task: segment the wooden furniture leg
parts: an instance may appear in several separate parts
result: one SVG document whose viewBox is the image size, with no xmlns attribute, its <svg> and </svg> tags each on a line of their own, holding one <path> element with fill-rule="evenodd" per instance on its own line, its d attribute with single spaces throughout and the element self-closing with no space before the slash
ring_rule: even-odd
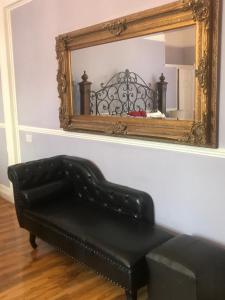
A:
<svg viewBox="0 0 225 300">
<path fill-rule="evenodd" d="M 126 294 L 127 300 L 137 300 L 137 291 L 126 290 Z"/>
<path fill-rule="evenodd" d="M 37 247 L 36 240 L 35 242 L 36 236 L 34 234 L 30 233 L 30 243 L 33 249 L 36 249 Z"/>
</svg>

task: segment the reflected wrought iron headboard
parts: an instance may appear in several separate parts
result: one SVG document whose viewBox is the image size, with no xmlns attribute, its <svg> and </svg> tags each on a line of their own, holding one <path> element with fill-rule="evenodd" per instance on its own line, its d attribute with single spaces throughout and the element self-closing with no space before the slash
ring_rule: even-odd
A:
<svg viewBox="0 0 225 300">
<path fill-rule="evenodd" d="M 148 86 L 145 82 L 139 75 L 126 69 L 124 72 L 120 72 L 116 74 L 105 84 L 101 83 L 101 89 L 97 91 L 91 91 L 91 82 L 87 81 L 88 77 L 85 71 L 82 77 L 83 81 L 79 83 L 80 87 L 81 101 L 81 114 L 106 115 L 126 115 L 132 111 L 156 112 L 159 108 L 163 113 L 163 105 L 166 110 L 166 88 L 167 84 L 163 75 L 160 78 L 160 82 L 157 83 L 157 88 L 153 89 L 150 84 Z"/>
</svg>

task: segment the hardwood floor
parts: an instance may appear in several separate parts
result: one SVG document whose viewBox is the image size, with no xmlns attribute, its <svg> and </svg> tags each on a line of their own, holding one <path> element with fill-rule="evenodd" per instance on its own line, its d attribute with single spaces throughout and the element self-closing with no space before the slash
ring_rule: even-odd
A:
<svg viewBox="0 0 225 300">
<path fill-rule="evenodd" d="M 89 268 L 78 263 L 74 263 L 72 259 L 58 252 L 52 247 L 40 240 L 37 240 L 38 244 L 38 248 L 34 250 L 30 247 L 28 232 L 19 228 L 16 217 L 14 206 L 10 203 L 0 198 L 0 299 L 3 300 L 72 300 L 125 300 L 124 291 L 120 288 L 115 286 L 98 276 Z M 145 289 L 140 291 L 138 300 L 147 300 L 147 295 Z"/>
</svg>

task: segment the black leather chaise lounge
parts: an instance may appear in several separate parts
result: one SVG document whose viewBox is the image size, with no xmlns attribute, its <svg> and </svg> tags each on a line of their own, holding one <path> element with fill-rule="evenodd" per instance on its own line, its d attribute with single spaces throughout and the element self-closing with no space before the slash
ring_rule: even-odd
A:
<svg viewBox="0 0 225 300">
<path fill-rule="evenodd" d="M 107 182 L 102 173 L 92 162 L 80 158 L 65 156 L 54 157 L 10 166 L 8 170 L 8 175 L 13 185 L 16 210 L 19 224 L 30 232 L 30 240 L 32 247 L 36 247 L 35 238 L 36 236 L 53 245 L 62 251 L 88 265 L 94 269 L 100 274 L 124 288 L 128 299 L 137 300 L 137 290 L 148 283 L 148 274 L 145 256 L 150 250 L 171 238 L 171 235 L 158 228 L 154 224 L 153 202 L 150 196 L 144 192 Z"/>
</svg>

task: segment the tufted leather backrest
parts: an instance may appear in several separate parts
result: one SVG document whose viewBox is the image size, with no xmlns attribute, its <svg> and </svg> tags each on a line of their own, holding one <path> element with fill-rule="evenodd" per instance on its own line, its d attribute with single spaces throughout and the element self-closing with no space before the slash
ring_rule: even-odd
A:
<svg viewBox="0 0 225 300">
<path fill-rule="evenodd" d="M 100 205 L 110 209 L 116 213 L 129 216 L 137 220 L 141 220 L 145 219 L 154 223 L 154 217 L 153 202 L 151 198 L 148 194 L 138 190 L 132 189 L 128 187 L 115 184 L 106 181 L 98 189 L 101 195 L 100 200 Z"/>
<path fill-rule="evenodd" d="M 69 182 L 73 187 L 73 192 L 75 197 L 84 201 L 94 202 L 94 198 L 96 197 L 96 186 L 100 184 L 106 180 L 103 175 L 96 165 L 91 162 L 87 160 L 74 157 L 65 156 L 62 158 L 63 164 L 64 174 Z"/>
<path fill-rule="evenodd" d="M 37 190 L 38 187 L 44 186 L 62 180 L 67 182 L 69 187 L 69 192 L 73 193 L 74 201 L 84 201 L 108 210 L 119 215 L 125 215 L 137 220 L 145 220 L 154 224 L 154 213 L 153 202 L 151 198 L 148 194 L 141 191 L 108 182 L 95 164 L 88 160 L 76 157 L 66 156 L 57 156 L 51 158 L 43 159 L 16 165 L 12 166 L 8 168 L 8 175 L 13 184 L 15 200 L 18 214 L 20 211 L 20 207 L 24 207 L 22 196 L 25 192 L 30 194 L 29 190 Z"/>
<path fill-rule="evenodd" d="M 144 219 L 154 224 L 154 212 L 152 199 L 148 194 L 141 191 L 108 182 L 104 177 L 100 170 L 90 161 L 66 156 L 68 157 L 63 157 L 65 175 L 73 186 L 73 191 L 76 198 L 93 204 L 121 215 L 125 215 L 138 220 Z"/>
</svg>

